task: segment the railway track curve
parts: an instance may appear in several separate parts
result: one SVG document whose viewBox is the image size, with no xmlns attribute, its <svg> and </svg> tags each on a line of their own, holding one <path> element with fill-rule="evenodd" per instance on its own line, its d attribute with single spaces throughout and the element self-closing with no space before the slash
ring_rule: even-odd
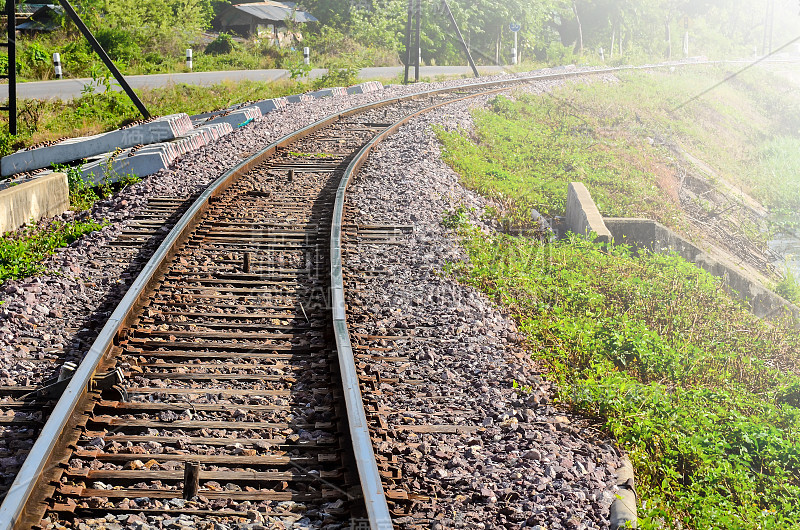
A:
<svg viewBox="0 0 800 530">
<path fill-rule="evenodd" d="M 350 182 L 377 144 L 417 115 L 456 101 L 506 90 L 518 84 L 617 71 L 614 69 L 556 73 L 435 90 L 357 107 L 319 121 L 269 145 L 217 179 L 180 218 L 129 289 L 66 386 L 0 508 L 0 528 L 29 528 L 105 514 L 119 515 L 166 514 L 175 518 L 237 518 L 269 524 L 271 517 L 305 518 L 315 525 L 393 527 L 363 408 L 347 325 L 342 276 L 341 243 L 345 195 Z"/>
</svg>

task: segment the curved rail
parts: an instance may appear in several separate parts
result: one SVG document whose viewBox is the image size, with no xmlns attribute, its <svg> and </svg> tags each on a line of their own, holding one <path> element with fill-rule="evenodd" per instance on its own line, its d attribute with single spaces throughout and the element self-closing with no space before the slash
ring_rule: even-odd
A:
<svg viewBox="0 0 800 530">
<path fill-rule="evenodd" d="M 443 105 L 469 98 L 505 90 L 512 86 L 542 80 L 549 80 L 675 65 L 680 63 L 666 65 L 596 69 L 531 75 L 497 81 L 474 83 L 426 91 L 358 106 L 322 119 L 293 133 L 286 135 L 217 178 L 196 200 L 163 241 L 109 318 L 75 373 L 52 412 L 19 472 L 0 508 L 0 530 L 23 527 L 30 517 L 30 512 L 39 508 L 28 505 L 36 487 L 43 487 L 58 455 L 54 455 L 55 448 L 68 436 L 78 406 L 91 388 L 94 377 L 118 340 L 121 327 L 131 324 L 136 311 L 141 308 L 145 295 L 169 260 L 187 239 L 212 200 L 224 191 L 241 176 L 283 148 L 343 118 L 369 110 L 405 101 L 466 89 L 487 89 L 467 96 L 434 105 L 406 117 L 387 128 L 364 147 L 347 169 L 337 192 L 331 238 L 331 273 L 334 328 L 341 367 L 351 434 L 358 463 L 358 469 L 372 528 L 391 528 L 391 520 L 375 462 L 359 388 L 345 316 L 341 261 L 341 231 L 344 195 L 353 175 L 363 166 L 370 151 L 378 144 L 413 117 Z"/>
<path fill-rule="evenodd" d="M 389 530 L 393 528 L 390 515 L 376 461 L 362 399 L 350 336 L 346 320 L 341 249 L 341 238 L 344 210 L 345 194 L 354 177 L 365 163 L 373 149 L 411 119 L 445 105 L 507 89 L 503 88 L 482 92 L 430 106 L 422 110 L 404 117 L 385 129 L 363 147 L 346 169 L 337 190 L 332 222 L 330 244 L 332 310 L 335 339 L 345 398 L 351 437 L 370 525 L 373 530 Z"/>
</svg>

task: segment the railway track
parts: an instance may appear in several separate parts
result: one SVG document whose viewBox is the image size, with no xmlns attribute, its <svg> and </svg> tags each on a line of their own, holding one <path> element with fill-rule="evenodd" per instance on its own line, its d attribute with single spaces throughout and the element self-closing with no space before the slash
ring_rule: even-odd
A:
<svg viewBox="0 0 800 530">
<path fill-rule="evenodd" d="M 384 241 L 405 227 L 342 226 L 345 191 L 373 147 L 414 115 L 460 99 L 505 90 L 517 83 L 579 75 L 564 73 L 441 90 L 364 106 L 328 118 L 284 138 L 247 159 L 213 183 L 183 215 L 144 268 L 70 380 L 0 508 L 0 528 L 69 527 L 105 520 L 127 525 L 157 514 L 167 526 L 207 520 L 285 525 L 300 521 L 310 527 L 392 527 L 381 478 L 398 479 L 387 462 L 376 465 L 345 319 L 341 261 L 342 231 Z M 39 404 L 17 395 L 12 398 L 28 410 Z M 156 230 L 153 222 L 142 222 L 142 230 Z M 53 393 L 36 397 L 52 401 Z M 141 239 L 130 233 L 132 244 Z"/>
</svg>

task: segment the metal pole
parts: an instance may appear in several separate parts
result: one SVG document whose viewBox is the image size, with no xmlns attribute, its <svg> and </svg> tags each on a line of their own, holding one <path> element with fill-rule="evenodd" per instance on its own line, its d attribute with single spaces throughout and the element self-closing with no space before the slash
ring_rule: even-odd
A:
<svg viewBox="0 0 800 530">
<path fill-rule="evenodd" d="M 454 27 L 458 37 L 467 56 L 468 61 L 474 74 L 476 78 L 480 77 L 477 69 L 470 52 L 469 48 L 466 43 L 461 32 L 457 23 L 452 13 L 446 0 L 442 0 L 444 6 Z"/>
<path fill-rule="evenodd" d="M 518 32 L 513 32 L 514 36 L 514 44 L 512 62 L 513 65 L 516 65 L 518 62 L 517 53 L 518 55 Z"/>
<path fill-rule="evenodd" d="M 97 53 L 114 76 L 117 81 L 145 119 L 152 117 L 143 103 L 132 89 L 116 66 L 74 9 L 68 0 L 58 0 L 73 21 L 89 42 L 92 47 Z"/>
<path fill-rule="evenodd" d="M 769 0 L 769 40 L 767 49 L 767 53 L 772 53 L 772 30 L 775 29 L 775 0 Z"/>
<path fill-rule="evenodd" d="M 17 122 L 17 83 L 16 60 L 16 4 L 15 0 L 6 0 L 6 7 L 8 34 L 8 77 L 9 83 L 8 92 L 9 130 L 9 135 L 16 135 L 18 131 Z"/>
<path fill-rule="evenodd" d="M 762 45 L 762 55 L 766 56 L 767 52 L 767 42 L 768 24 L 770 12 L 770 8 L 771 0 L 766 0 L 766 10 L 764 22 L 764 31 Z"/>
<path fill-rule="evenodd" d="M 405 64 L 404 82 L 406 85 L 409 81 L 409 75 L 411 63 L 412 26 L 413 22 L 413 0 L 408 0 L 408 15 L 406 37 L 406 42 L 407 58 Z"/>
<path fill-rule="evenodd" d="M 417 51 L 416 55 L 415 66 L 415 82 L 419 82 L 420 74 L 420 66 L 419 51 L 421 47 L 420 41 L 421 39 L 421 17 L 422 11 L 421 4 L 421 0 L 417 0 L 416 5 L 416 43 L 415 47 Z"/>
</svg>

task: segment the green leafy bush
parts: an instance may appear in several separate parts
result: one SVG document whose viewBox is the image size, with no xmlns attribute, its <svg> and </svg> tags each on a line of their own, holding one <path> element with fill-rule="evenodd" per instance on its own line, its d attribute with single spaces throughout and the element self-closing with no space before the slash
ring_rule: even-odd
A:
<svg viewBox="0 0 800 530">
<path fill-rule="evenodd" d="M 635 465 L 640 497 L 647 505 L 640 512 L 642 528 L 733 528 L 742 529 L 787 528 L 800 526 L 800 422 L 798 399 L 800 384 L 800 335 L 787 321 L 769 324 L 756 318 L 721 289 L 718 280 L 679 257 L 645 253 L 633 254 L 629 248 L 600 246 L 579 238 L 548 244 L 507 236 L 488 237 L 476 230 L 466 232 L 465 244 L 471 261 L 457 269 L 461 279 L 487 293 L 514 313 L 527 337 L 537 358 L 549 367 L 550 376 L 559 382 L 560 400 L 578 412 L 597 419 L 631 455 Z"/>
<path fill-rule="evenodd" d="M 236 44 L 231 35 L 223 33 L 219 35 L 216 39 L 209 43 L 206 47 L 204 53 L 211 55 L 220 55 L 232 53 L 236 48 Z"/>
<path fill-rule="evenodd" d="M 800 305 L 800 280 L 795 276 L 791 270 L 787 270 L 782 280 L 775 286 L 775 292 L 786 299 L 796 304 Z"/>
<path fill-rule="evenodd" d="M 26 277 L 42 272 L 44 268 L 42 261 L 54 253 L 55 249 L 67 246 L 86 234 L 101 229 L 103 225 L 91 220 L 68 222 L 56 221 L 46 228 L 42 229 L 33 226 L 17 232 L 0 236 L 0 283 L 4 282 L 9 279 L 18 279 Z"/>
<path fill-rule="evenodd" d="M 142 58 L 142 49 L 133 33 L 124 29 L 116 28 L 103 28 L 98 30 L 95 35 L 98 41 L 114 62 L 121 62 L 127 64 Z M 151 60 L 159 55 L 157 54 L 149 54 Z"/>
</svg>

